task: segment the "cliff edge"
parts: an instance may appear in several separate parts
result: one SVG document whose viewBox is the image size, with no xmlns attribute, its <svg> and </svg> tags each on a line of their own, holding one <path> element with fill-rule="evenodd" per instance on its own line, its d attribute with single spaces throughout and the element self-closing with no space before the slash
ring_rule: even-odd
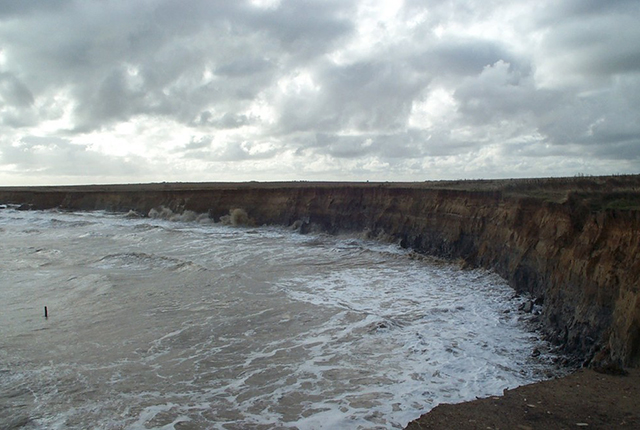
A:
<svg viewBox="0 0 640 430">
<path fill-rule="evenodd" d="M 193 211 L 207 214 L 217 222 L 233 209 L 243 209 L 253 224 L 298 225 L 302 231 L 318 230 L 332 233 L 366 231 L 372 237 L 396 241 L 406 248 L 447 258 L 464 260 L 466 264 L 494 270 L 508 281 L 517 292 L 530 294 L 545 305 L 541 319 L 543 331 L 576 361 L 598 368 L 636 367 L 640 365 L 640 227 L 640 176 L 599 177 L 488 181 L 452 181 L 413 183 L 277 183 L 157 184 L 51 187 L 0 187 L 0 203 L 21 205 L 29 209 L 50 209 L 136 211 L 142 214 L 163 206 L 175 212 Z"/>
</svg>

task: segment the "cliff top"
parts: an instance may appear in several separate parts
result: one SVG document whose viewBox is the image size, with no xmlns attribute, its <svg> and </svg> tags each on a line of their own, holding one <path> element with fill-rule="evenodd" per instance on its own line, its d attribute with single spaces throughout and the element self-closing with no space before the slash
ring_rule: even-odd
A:
<svg viewBox="0 0 640 430">
<path fill-rule="evenodd" d="M 185 191 L 258 189 L 334 188 L 374 188 L 444 190 L 471 192 L 489 192 L 500 193 L 503 197 L 530 198 L 542 201 L 560 203 L 580 201 L 590 206 L 592 210 L 610 209 L 629 210 L 640 210 L 640 175 L 614 175 L 610 176 L 583 176 L 559 178 L 460 180 L 414 182 L 313 182 L 303 181 L 281 182 L 214 182 L 192 183 L 187 182 L 167 183 L 92 185 L 54 186 L 24 186 L 0 187 L 0 191 L 31 192 L 118 192 Z"/>
</svg>

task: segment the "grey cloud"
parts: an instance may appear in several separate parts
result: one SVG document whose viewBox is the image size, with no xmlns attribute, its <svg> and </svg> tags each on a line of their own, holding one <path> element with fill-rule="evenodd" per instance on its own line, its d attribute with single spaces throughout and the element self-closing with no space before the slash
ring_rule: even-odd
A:
<svg viewBox="0 0 640 430">
<path fill-rule="evenodd" d="M 227 143 L 217 150 L 213 151 L 207 158 L 212 161 L 234 161 L 257 160 L 262 160 L 271 158 L 276 155 L 277 151 L 275 148 L 267 150 L 254 150 L 254 145 L 250 142 L 245 141 L 243 142 L 234 142 L 232 141 Z"/>
<path fill-rule="evenodd" d="M 553 61 L 559 62 L 557 68 L 563 68 L 577 75 L 600 77 L 607 77 L 615 74 L 640 73 L 640 29 L 636 23 L 640 12 L 640 2 L 625 0 L 606 2 L 592 0 L 586 1 L 573 0 L 563 2 L 553 2 L 534 20 L 539 30 L 544 30 L 541 47 L 543 55 Z"/>
<path fill-rule="evenodd" d="M 303 130 L 332 131 L 344 128 L 369 132 L 376 131 L 386 131 L 403 128 L 410 112 L 413 101 L 428 82 L 428 77 L 416 72 L 407 62 L 390 60 L 365 61 L 347 65 L 325 64 L 318 72 L 317 79 L 320 84 L 319 94 L 304 94 L 288 97 L 281 106 L 281 128 L 286 132 Z"/>
<path fill-rule="evenodd" d="M 557 92 L 535 88 L 535 83 L 530 75 L 524 74 L 517 70 L 513 70 L 509 64 L 500 61 L 486 68 L 477 76 L 466 78 L 459 85 L 455 92 L 454 96 L 459 103 L 459 112 L 464 115 L 465 120 L 477 124 L 484 124 L 494 121 L 510 120 L 522 115 L 531 115 L 540 114 L 548 110 L 548 106 L 558 102 L 562 95 Z"/>
<path fill-rule="evenodd" d="M 202 127 L 203 126 L 210 126 L 219 129 L 234 129 L 249 125 L 257 120 L 249 117 L 243 114 L 236 114 L 228 112 L 221 116 L 215 117 L 214 114 L 209 111 L 203 111 L 193 123 L 194 126 Z"/>
<path fill-rule="evenodd" d="M 364 156 L 377 150 L 370 139 L 363 136 L 341 136 L 319 133 L 316 137 L 316 142 L 314 146 L 316 147 L 316 152 L 327 154 L 339 158 L 355 158 Z"/>
<path fill-rule="evenodd" d="M 240 143 L 234 142 L 229 142 L 220 150 L 216 152 L 212 158 L 218 161 L 239 161 L 246 160 L 250 158 L 247 150 L 242 147 Z"/>
<path fill-rule="evenodd" d="M 185 145 L 183 149 L 189 151 L 195 150 L 199 150 L 210 147 L 212 141 L 212 137 L 202 137 L 197 139 L 192 137 L 191 141 L 186 145 Z"/>
<path fill-rule="evenodd" d="M 640 82 L 629 79 L 623 84 L 590 94 L 573 97 L 556 104 L 547 112 L 537 117 L 540 130 L 549 138 L 549 142 L 558 145 L 573 143 L 581 145 L 584 150 L 599 158 L 614 158 L 627 157 L 634 152 L 637 159 L 637 152 L 629 151 L 629 147 L 635 146 L 640 148 L 640 110 L 635 95 L 640 94 Z"/>
<path fill-rule="evenodd" d="M 543 46 L 547 52 L 558 57 L 562 56 L 567 65 L 572 66 L 575 72 L 583 74 L 606 75 L 621 73 L 640 72 L 640 47 L 637 41 L 640 39 L 640 30 L 636 24 L 636 20 L 631 17 L 616 17 L 616 19 L 592 18 L 595 22 L 588 26 L 582 21 L 577 21 L 565 24 L 554 29 L 547 37 Z"/>
<path fill-rule="evenodd" d="M 626 13 L 636 13 L 640 12 L 640 6 L 636 0 L 610 0 L 605 2 L 598 0 L 566 0 L 561 2 L 554 1 L 541 6 L 539 15 L 535 17 L 536 21 L 547 24 L 557 23 L 570 19 L 607 15 L 613 12 Z"/>
<path fill-rule="evenodd" d="M 413 129 L 408 131 L 408 134 L 411 135 L 413 142 L 420 142 L 422 146 L 422 154 L 429 157 L 436 157 L 455 156 L 471 152 L 479 147 L 477 141 L 463 140 L 454 140 L 451 136 L 451 131 L 448 127 L 456 124 L 452 123 L 433 130 L 419 130 Z"/>
<path fill-rule="evenodd" d="M 37 113 L 34 107 L 34 98 L 31 92 L 23 82 L 11 73 L 5 72 L 0 72 L 0 124 L 15 129 L 31 126 L 38 123 Z"/>
<path fill-rule="evenodd" d="M 522 73 L 526 74 L 530 73 L 530 65 L 518 56 L 508 50 L 502 43 L 489 40 L 467 39 L 447 39 L 436 42 L 411 60 L 418 68 L 434 75 L 439 75 L 441 79 L 457 79 L 461 76 L 468 76 L 481 73 L 484 68 L 500 61 L 507 63 L 513 68 L 517 68 Z"/>
<path fill-rule="evenodd" d="M 561 157 L 566 157 L 577 158 L 583 154 L 579 149 L 579 147 L 574 145 L 549 145 L 549 142 L 540 140 L 536 141 L 522 142 L 515 145 L 503 145 L 500 149 L 501 153 L 512 158 L 533 159 L 538 158 Z"/>
<path fill-rule="evenodd" d="M 634 161 L 640 160 L 640 139 L 637 134 L 632 136 L 616 136 L 614 144 L 602 145 L 596 146 L 590 155 L 604 159 L 627 161 L 633 160 Z"/>
<path fill-rule="evenodd" d="M 354 11 L 353 6 L 354 2 L 334 0 L 283 0 L 277 9 L 254 15 L 249 23 L 265 30 L 277 38 L 286 51 L 303 56 L 317 56 L 325 52 L 339 40 L 353 31 L 354 27 L 352 22 L 349 18 Z"/>
<path fill-rule="evenodd" d="M 17 78 L 13 74 L 4 72 L 6 73 L 0 73 L 0 96 L 3 102 L 18 107 L 30 107 L 34 102 L 34 98 L 30 90 Z"/>
<path fill-rule="evenodd" d="M 62 15 L 54 12 L 25 19 L 20 29 L 9 26 L 0 31 L 0 36 L 12 41 L 7 52 L 13 66 L 30 71 L 35 97 L 52 87 L 68 87 L 78 102 L 76 132 L 86 132 L 137 115 L 167 116 L 183 123 L 191 122 L 201 112 L 215 105 L 218 111 L 240 110 L 260 92 L 273 83 L 278 68 L 288 67 L 287 61 L 301 54 L 305 57 L 317 56 L 351 30 L 350 22 L 344 16 L 345 2 L 305 1 L 284 1 L 277 10 L 255 8 L 243 3 L 196 1 L 188 3 L 164 0 L 156 2 L 111 4 L 86 2 L 76 4 Z M 203 83 L 203 76 L 207 68 L 220 78 Z M 138 70 L 136 78 L 127 75 L 126 69 Z"/>
<path fill-rule="evenodd" d="M 192 139 L 170 156 L 209 161 L 273 160 L 273 172 L 282 152 L 296 153 L 301 161 L 323 156 L 352 166 L 365 159 L 413 169 L 438 159 L 471 159 L 490 144 L 492 154 L 527 159 L 532 167 L 538 158 L 589 156 L 597 163 L 603 160 L 638 160 L 640 125 L 640 3 L 636 1 L 567 0 L 520 4 L 505 0 L 432 2 L 406 0 L 400 10 L 397 31 L 382 31 L 379 44 L 360 51 L 358 12 L 361 1 L 283 0 L 276 7 L 258 8 L 247 2 L 154 0 L 143 2 L 0 1 L 0 99 L 0 133 L 5 141 L 20 143 L 2 147 L 2 160 L 31 169 L 53 169 L 53 162 L 73 171 L 65 157 L 96 165 L 97 151 L 65 140 L 36 143 L 21 137 L 41 134 L 37 124 L 59 119 L 61 126 L 50 135 L 76 138 L 91 131 L 105 138 L 119 123 L 132 120 L 148 130 L 161 123 L 207 137 Z M 500 39 L 490 31 L 477 35 L 492 25 L 512 26 L 518 40 Z M 116 170 L 117 162 L 131 170 L 131 160 L 105 156 L 105 165 Z M 434 111 L 441 96 L 446 115 Z M 493 23 L 497 17 L 513 17 L 514 22 Z M 433 31 L 439 24 L 448 30 L 441 34 Z M 222 135 L 228 142 L 219 147 Z M 303 80 L 308 74 L 313 86 Z"/>
<path fill-rule="evenodd" d="M 215 74 L 222 76 L 231 77 L 244 76 L 253 75 L 271 69 L 273 66 L 272 62 L 264 58 L 252 57 L 240 57 L 242 58 L 235 59 L 230 62 L 221 65 L 215 69 Z"/>
<path fill-rule="evenodd" d="M 99 86 L 95 98 L 89 99 L 89 103 L 81 107 L 81 112 L 88 114 L 90 116 L 99 118 L 101 122 L 119 119 L 126 119 L 130 114 L 130 110 L 134 108 L 133 102 L 137 95 L 127 87 L 126 79 L 122 71 L 118 70 L 114 70 L 109 76 L 107 76 Z M 139 93 L 138 97 L 143 96 Z"/>
<path fill-rule="evenodd" d="M 22 16 L 36 13 L 53 11 L 61 9 L 73 1 L 71 0 L 40 0 L 24 1 L 4 0 L 0 0 L 0 19 L 4 17 L 11 17 Z"/>
<path fill-rule="evenodd" d="M 65 139 L 34 136 L 28 136 L 13 145 L 5 145 L 0 148 L 0 160 L 5 164 L 16 166 L 23 175 L 84 176 L 110 176 L 117 177 L 123 175 L 135 175 L 140 173 L 145 163 L 136 157 L 124 158 L 106 155 L 93 150 L 83 145 L 76 145 Z"/>
<path fill-rule="evenodd" d="M 424 156 L 427 152 L 426 142 L 429 138 L 417 129 L 391 134 L 381 134 L 375 133 L 350 136 L 321 133 L 317 133 L 314 139 L 304 145 L 304 150 L 309 150 L 315 154 L 320 154 L 342 159 L 354 159 L 369 156 L 375 156 L 387 161 L 395 159 L 408 159 Z"/>
<path fill-rule="evenodd" d="M 372 137 L 374 144 L 379 147 L 379 153 L 381 158 L 385 160 L 402 159 L 414 159 L 427 155 L 427 146 L 428 138 L 423 133 L 416 130 L 409 130 L 398 133 L 390 134 L 384 134 Z"/>
<path fill-rule="evenodd" d="M 458 113 L 462 116 L 451 124 L 452 128 L 466 124 L 476 124 L 475 132 L 479 141 L 483 137 L 481 133 L 489 127 L 499 126 L 501 134 L 506 138 L 538 134 L 543 145 L 532 147 L 537 151 L 528 150 L 517 153 L 524 157 L 546 157 L 552 155 L 563 155 L 568 157 L 587 156 L 602 159 L 638 158 L 640 143 L 640 113 L 634 95 L 640 91 L 640 84 L 632 84 L 633 80 L 628 80 L 624 89 L 613 87 L 590 94 L 581 95 L 572 90 L 538 89 L 531 76 L 522 76 L 516 71 L 510 71 L 505 63 L 498 63 L 477 76 L 466 78 L 454 93 L 459 104 Z M 488 129 L 494 139 L 499 135 L 497 130 Z M 522 143 L 524 148 L 531 144 Z"/>
</svg>

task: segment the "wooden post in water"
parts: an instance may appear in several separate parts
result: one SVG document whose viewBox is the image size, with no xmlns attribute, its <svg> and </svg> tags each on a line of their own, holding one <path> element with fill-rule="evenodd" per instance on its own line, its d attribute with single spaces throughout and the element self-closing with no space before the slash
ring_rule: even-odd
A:
<svg viewBox="0 0 640 430">
<path fill-rule="evenodd" d="M 44 306 L 44 314 L 45 318 L 48 318 L 48 310 L 47 306 Z"/>
</svg>

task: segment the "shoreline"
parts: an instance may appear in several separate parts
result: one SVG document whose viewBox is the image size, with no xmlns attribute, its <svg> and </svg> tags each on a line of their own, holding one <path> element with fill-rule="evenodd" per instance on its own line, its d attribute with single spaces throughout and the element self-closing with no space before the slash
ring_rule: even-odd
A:
<svg viewBox="0 0 640 430">
<path fill-rule="evenodd" d="M 486 411 L 475 402 L 486 403 L 512 420 L 513 428 L 568 428 L 576 426 L 554 427 L 542 419 L 543 427 L 522 422 L 511 400 L 513 392 L 567 393 L 566 398 L 555 399 L 559 409 L 549 414 L 561 424 L 563 413 L 571 414 L 570 409 L 590 402 L 580 390 L 569 390 L 577 377 L 589 395 L 600 393 L 609 409 L 599 414 L 617 419 L 620 406 L 625 404 L 620 390 L 627 380 L 640 387 L 640 376 L 635 368 L 640 367 L 640 293 L 637 288 L 640 272 L 635 255 L 640 254 L 640 175 L 602 177 L 396 183 L 332 183 L 292 182 L 288 183 L 152 184 L 29 187 L 0 187 L 0 203 L 22 204 L 24 209 L 50 209 L 132 211 L 148 214 L 151 209 L 164 206 L 177 213 L 188 211 L 207 215 L 216 221 L 233 215 L 235 209 L 243 212 L 240 222 L 258 225 L 298 226 L 301 231 L 321 231 L 331 233 L 366 231 L 372 238 L 390 239 L 421 253 L 451 260 L 461 259 L 466 267 L 481 267 L 495 271 L 510 283 L 516 293 L 525 293 L 545 303 L 540 323 L 546 338 L 570 356 L 573 365 L 581 364 L 601 371 L 617 372 L 624 367 L 633 368 L 629 376 L 621 377 L 581 370 L 564 378 L 541 382 L 507 391 L 505 396 L 455 405 L 459 420 L 446 419 L 451 427 L 410 427 L 424 418 L 410 423 L 409 428 L 494 428 L 491 423 L 482 426 L 463 422 L 467 409 L 476 410 L 480 417 Z M 442 404 L 426 414 L 431 421 L 448 409 Z M 637 424 L 637 414 L 631 413 L 632 422 Z M 589 428 L 598 428 L 595 420 Z"/>
</svg>

